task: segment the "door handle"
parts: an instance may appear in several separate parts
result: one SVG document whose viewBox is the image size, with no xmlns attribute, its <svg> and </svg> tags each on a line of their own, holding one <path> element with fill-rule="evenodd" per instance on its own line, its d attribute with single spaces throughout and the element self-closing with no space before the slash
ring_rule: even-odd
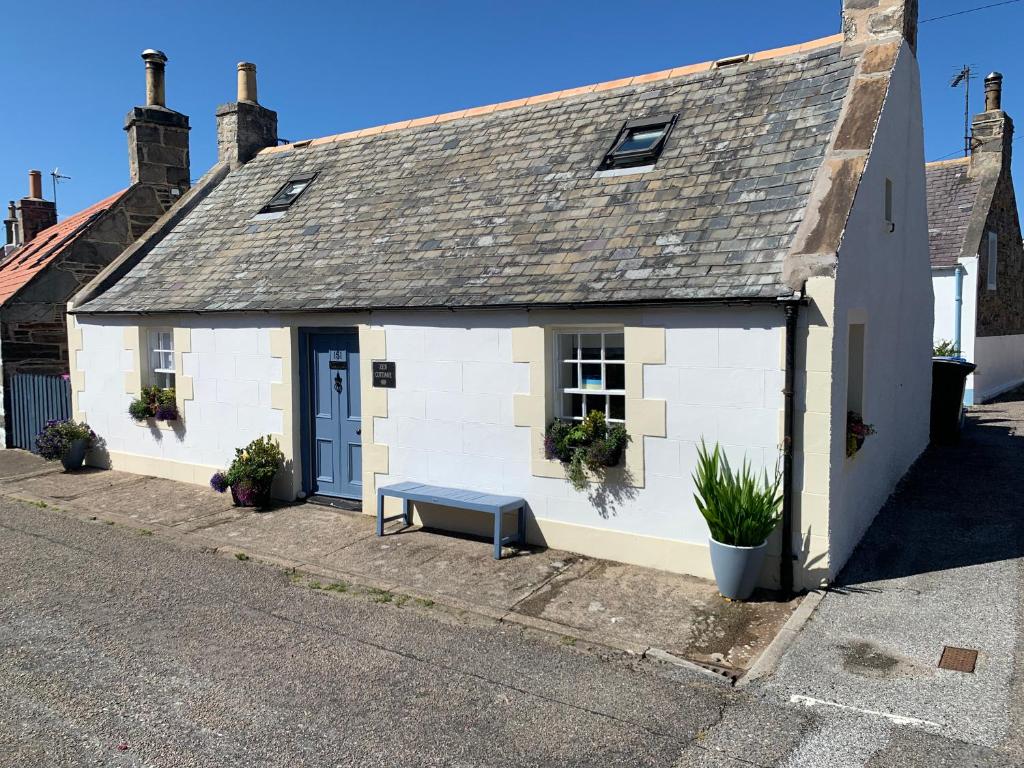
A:
<svg viewBox="0 0 1024 768">
<path fill-rule="evenodd" d="M 357 428 L 356 433 L 357 435 L 361 435 L 361 428 Z"/>
</svg>

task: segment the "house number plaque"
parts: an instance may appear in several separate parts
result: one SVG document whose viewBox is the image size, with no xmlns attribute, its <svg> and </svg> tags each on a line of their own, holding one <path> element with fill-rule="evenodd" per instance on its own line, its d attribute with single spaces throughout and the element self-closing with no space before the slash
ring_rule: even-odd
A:
<svg viewBox="0 0 1024 768">
<path fill-rule="evenodd" d="M 396 388 L 396 366 L 395 362 L 389 361 L 373 361 L 372 366 L 373 386 L 379 388 Z"/>
</svg>

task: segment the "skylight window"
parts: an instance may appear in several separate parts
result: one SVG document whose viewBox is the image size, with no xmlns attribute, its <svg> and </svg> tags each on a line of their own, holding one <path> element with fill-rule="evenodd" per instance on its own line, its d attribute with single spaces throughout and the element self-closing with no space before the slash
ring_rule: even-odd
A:
<svg viewBox="0 0 1024 768">
<path fill-rule="evenodd" d="M 649 165 L 655 163 L 664 148 L 668 136 L 677 118 L 677 115 L 664 115 L 655 117 L 632 120 L 625 123 L 603 160 L 600 169 L 604 170 Z"/>
<path fill-rule="evenodd" d="M 261 210 L 260 213 L 276 213 L 286 211 L 314 180 L 315 174 L 295 178 L 288 181 Z"/>
</svg>

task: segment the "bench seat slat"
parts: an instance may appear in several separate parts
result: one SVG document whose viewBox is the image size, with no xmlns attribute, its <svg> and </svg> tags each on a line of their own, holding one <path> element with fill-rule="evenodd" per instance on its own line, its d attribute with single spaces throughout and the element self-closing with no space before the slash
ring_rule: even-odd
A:
<svg viewBox="0 0 1024 768">
<path fill-rule="evenodd" d="M 516 541 L 525 545 L 525 499 L 521 497 L 487 493 L 457 488 L 429 485 L 407 481 L 378 488 L 378 536 L 383 535 L 383 523 L 398 518 L 405 517 L 408 525 L 409 519 L 405 514 L 387 518 L 383 517 L 383 498 L 387 496 L 403 499 L 406 504 L 411 501 L 427 503 L 489 513 L 495 516 L 495 559 L 500 558 L 500 545 Z M 500 537 L 501 516 L 508 511 L 518 511 L 517 528 L 517 537 Z"/>
</svg>

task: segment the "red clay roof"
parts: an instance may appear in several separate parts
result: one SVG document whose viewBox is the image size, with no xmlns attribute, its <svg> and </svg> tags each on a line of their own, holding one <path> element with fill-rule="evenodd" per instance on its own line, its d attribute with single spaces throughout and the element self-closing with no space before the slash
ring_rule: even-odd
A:
<svg viewBox="0 0 1024 768">
<path fill-rule="evenodd" d="M 28 243 L 19 248 L 4 262 L 0 264 L 0 306 L 4 303 L 83 234 L 94 219 L 107 210 L 122 197 L 127 190 L 122 190 L 40 232 Z"/>
</svg>

